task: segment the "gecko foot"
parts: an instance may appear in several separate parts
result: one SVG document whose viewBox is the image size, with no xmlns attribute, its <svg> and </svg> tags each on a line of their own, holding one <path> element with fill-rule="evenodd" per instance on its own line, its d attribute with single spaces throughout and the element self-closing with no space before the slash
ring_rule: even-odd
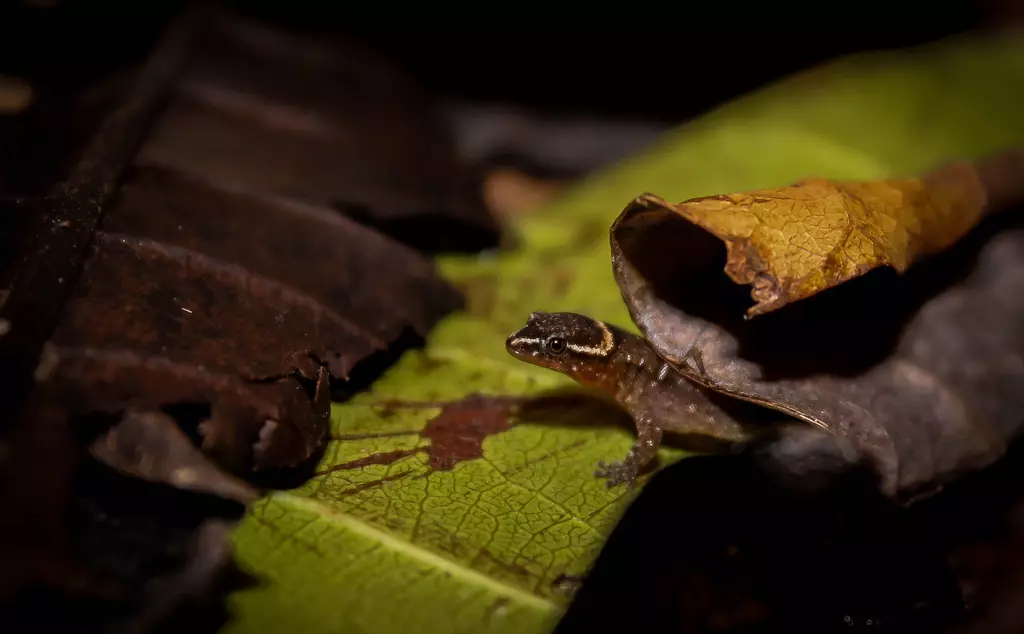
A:
<svg viewBox="0 0 1024 634">
<path fill-rule="evenodd" d="M 598 469 L 593 473 L 597 477 L 607 479 L 607 487 L 610 488 L 626 483 L 633 487 L 638 473 L 637 467 L 629 461 L 606 463 L 603 461 L 598 461 Z"/>
</svg>

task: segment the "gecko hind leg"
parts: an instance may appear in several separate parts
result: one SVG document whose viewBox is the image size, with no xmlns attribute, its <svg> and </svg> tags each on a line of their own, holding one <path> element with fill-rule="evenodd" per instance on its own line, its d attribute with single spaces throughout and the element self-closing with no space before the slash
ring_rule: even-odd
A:
<svg viewBox="0 0 1024 634">
<path fill-rule="evenodd" d="M 623 461 L 608 463 L 599 460 L 595 476 L 606 479 L 608 489 L 626 482 L 632 487 L 637 477 L 644 468 L 650 465 L 656 457 L 663 435 L 663 429 L 642 418 L 638 425 L 638 438 Z"/>
</svg>

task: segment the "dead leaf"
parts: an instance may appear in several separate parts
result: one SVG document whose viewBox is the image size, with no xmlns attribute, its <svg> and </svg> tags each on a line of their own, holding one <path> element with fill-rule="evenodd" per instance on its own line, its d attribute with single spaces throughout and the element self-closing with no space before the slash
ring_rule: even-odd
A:
<svg viewBox="0 0 1024 634">
<path fill-rule="evenodd" d="M 160 482 L 186 490 L 211 494 L 247 504 L 258 498 L 258 491 L 250 485 L 225 473 L 190 441 L 172 417 L 162 412 L 146 411 L 128 411 L 121 420 L 90 445 L 90 454 L 121 473 L 153 482 Z"/>
<path fill-rule="evenodd" d="M 725 248 L 707 233 L 665 206 L 641 203 L 628 206 L 612 228 L 614 273 L 632 319 L 660 353 L 700 385 L 783 412 L 846 438 L 877 463 L 887 493 L 909 497 L 934 490 L 961 473 L 987 466 L 1000 457 L 1021 428 L 1024 408 L 1024 329 L 1020 328 L 1024 304 L 1024 230 L 1010 213 L 991 218 L 947 249 L 899 274 L 883 268 L 753 320 L 742 318 L 743 289 L 721 274 L 724 259 L 736 256 L 736 241 Z M 902 239 L 920 255 L 967 229 L 961 218 L 953 218 L 953 231 L 914 242 L 906 231 Z M 976 183 L 1021 183 L 1005 177 L 1006 162 L 981 162 Z M 953 182 L 929 184 L 930 192 L 959 187 Z M 1008 203 L 1013 197 L 986 187 L 992 198 Z M 823 279 L 824 258 L 808 274 Z M 759 227 L 751 213 L 743 213 L 750 227 Z M 724 218 L 722 210 L 705 218 Z"/>
<path fill-rule="evenodd" d="M 17 421 L 0 439 L 0 498 L 8 510 L 0 515 L 0 567 L 0 612 L 4 611 L 3 602 L 22 587 L 43 583 L 62 588 L 80 583 L 87 586 L 94 582 L 93 577 L 75 556 L 63 523 L 66 507 L 70 498 L 72 477 L 79 461 L 72 435 L 59 414 L 41 407 L 40 415 L 30 420 Z"/>
<path fill-rule="evenodd" d="M 1000 195 L 987 189 L 974 163 L 952 163 L 922 177 L 868 181 L 835 181 L 822 178 L 807 178 L 787 187 L 733 194 L 698 197 L 675 205 L 649 193 L 640 197 L 622 213 L 620 224 L 635 214 L 662 210 L 671 211 L 720 238 L 727 247 L 726 272 L 735 283 L 752 285 L 751 297 L 757 302 L 746 311 L 749 317 L 765 314 L 854 278 L 883 265 L 903 272 L 922 256 L 942 251 L 965 235 L 979 220 L 992 210 L 991 197 Z M 1020 163 L 1024 158 L 1011 154 L 1003 160 Z"/>
<path fill-rule="evenodd" d="M 230 587 L 231 574 L 237 571 L 232 557 L 231 540 L 232 523 L 217 519 L 209 519 L 196 529 L 180 568 L 148 580 L 142 590 L 139 608 L 131 617 L 120 623 L 114 631 L 118 634 L 142 634 L 154 631 L 171 631 L 185 627 L 193 628 L 199 610 L 214 608 L 215 617 L 220 617 L 219 622 L 211 625 L 211 629 L 228 621 L 215 606 L 209 606 Z"/>
<path fill-rule="evenodd" d="M 561 192 L 567 184 L 559 180 L 535 178 L 515 169 L 496 169 L 488 173 L 483 184 L 483 194 L 486 205 L 497 217 L 508 218 L 521 214 L 529 213 L 547 203 Z"/>
<path fill-rule="evenodd" d="M 224 535 L 256 493 L 242 478 L 299 465 L 321 449 L 329 418 L 332 385 L 355 389 L 462 303 L 460 296 L 422 253 L 331 209 L 347 202 L 402 226 L 412 217 L 419 236 L 465 247 L 465 233 L 492 244 L 497 230 L 423 105 L 425 98 L 405 100 L 408 84 L 344 49 L 315 46 L 194 6 L 176 18 L 128 84 L 110 83 L 96 100 L 56 92 L 40 97 L 39 111 L 64 113 L 75 125 L 28 127 L 20 141 L 40 156 L 15 173 L 19 220 L 4 241 L 18 257 L 2 258 L 0 317 L 0 393 L 0 473 L 5 475 L 0 611 L 39 612 L 39 606 L 73 605 L 62 628 L 89 631 L 119 620 L 126 631 L 152 631 L 198 594 L 221 603 L 223 595 L 207 593 L 207 583 L 231 557 Z M 190 559 L 182 552 L 197 530 L 214 520 L 216 532 Z M 378 143 L 387 134 L 398 143 Z"/>
<path fill-rule="evenodd" d="M 414 250 L 323 206 L 243 189 L 246 181 L 194 162 L 180 169 L 138 160 L 135 142 L 151 125 L 163 130 L 170 115 L 160 108 L 182 81 L 175 70 L 186 58 L 200 69 L 187 77 L 214 91 L 215 80 L 253 82 L 265 89 L 245 98 L 257 110 L 293 93 L 279 88 L 283 81 L 308 101 L 295 106 L 298 111 L 318 112 L 338 98 L 334 91 L 321 92 L 314 77 L 286 74 L 277 82 L 247 74 L 237 58 L 286 58 L 277 45 L 303 46 L 286 39 L 271 46 L 257 35 L 276 36 L 201 10 L 185 15 L 159 47 L 136 86 L 101 127 L 64 186 L 40 202 L 34 244 L 23 245 L 27 254 L 2 309 L 10 330 L 0 341 L 12 350 L 51 349 L 70 360 L 63 368 L 41 363 L 61 378 L 45 388 L 72 418 L 88 414 L 85 407 L 109 414 L 130 408 L 153 409 L 184 400 L 207 409 L 200 431 L 204 449 L 231 472 L 296 466 L 319 450 L 326 431 L 330 396 L 326 367 L 336 387 L 351 379 L 357 363 L 371 376 L 380 359 L 423 336 L 438 319 L 461 304 L 459 292 L 438 277 L 434 263 Z M 231 33 L 230 41 L 212 49 L 194 40 L 206 27 Z M 276 119 L 269 124 L 283 142 L 306 136 Z M 338 61 L 334 49 L 324 49 L 320 61 L 336 71 L 353 60 Z M 214 102 L 207 107 L 225 117 L 238 104 Z M 172 135 L 184 150 L 194 150 L 189 141 L 206 137 L 179 134 Z M 387 94 L 396 87 L 374 74 L 371 85 Z M 300 171 L 290 184 L 310 183 L 315 174 Z M 16 395 L 18 384 L 0 386 Z M 336 165 L 330 169 L 337 176 L 345 171 Z"/>
<path fill-rule="evenodd" d="M 61 629 L 130 633 L 180 631 L 186 622 L 190 632 L 214 632 L 230 617 L 224 602 L 226 594 L 255 581 L 234 565 L 230 536 L 246 506 L 238 502 L 200 491 L 190 491 L 163 483 L 125 475 L 87 456 L 75 474 L 73 500 L 64 517 L 76 553 L 92 572 L 112 588 L 102 600 L 52 601 L 66 610 L 66 614 L 40 616 L 41 630 L 50 631 Z"/>
<path fill-rule="evenodd" d="M 501 232 L 481 199 L 474 180 L 459 162 L 450 134 L 434 115 L 430 98 L 404 73 L 351 41 L 299 36 L 227 13 L 215 13 L 183 74 L 177 89 L 138 155 L 142 160 L 263 194 L 285 196 L 340 210 L 346 215 L 413 247 L 427 251 L 476 250 L 496 246 Z"/>
</svg>

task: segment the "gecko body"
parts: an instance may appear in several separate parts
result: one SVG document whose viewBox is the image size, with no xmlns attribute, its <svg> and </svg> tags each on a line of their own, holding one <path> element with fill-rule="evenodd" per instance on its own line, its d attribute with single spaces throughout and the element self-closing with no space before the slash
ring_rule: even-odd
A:
<svg viewBox="0 0 1024 634">
<path fill-rule="evenodd" d="M 534 312 L 524 327 L 511 334 L 506 341 L 506 351 L 520 360 L 565 374 L 580 384 L 600 390 L 615 400 L 635 421 L 638 439 L 622 461 L 608 464 L 600 462 L 595 475 L 606 479 L 609 487 L 634 481 L 638 474 L 655 459 L 665 431 L 706 436 L 729 442 L 748 440 L 749 432 L 710 398 L 707 392 L 694 384 L 659 356 L 644 338 L 614 326 L 576 313 L 554 313 Z"/>
</svg>

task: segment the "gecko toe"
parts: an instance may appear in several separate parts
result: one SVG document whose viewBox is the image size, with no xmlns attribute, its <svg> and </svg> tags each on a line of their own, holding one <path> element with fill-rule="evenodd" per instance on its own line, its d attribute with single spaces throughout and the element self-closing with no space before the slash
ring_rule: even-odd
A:
<svg viewBox="0 0 1024 634">
<path fill-rule="evenodd" d="M 597 477 L 606 479 L 606 487 L 611 488 L 626 483 L 632 484 L 636 476 L 635 469 L 630 465 L 624 462 L 605 463 L 604 461 L 598 461 L 598 469 L 593 473 Z"/>
</svg>

